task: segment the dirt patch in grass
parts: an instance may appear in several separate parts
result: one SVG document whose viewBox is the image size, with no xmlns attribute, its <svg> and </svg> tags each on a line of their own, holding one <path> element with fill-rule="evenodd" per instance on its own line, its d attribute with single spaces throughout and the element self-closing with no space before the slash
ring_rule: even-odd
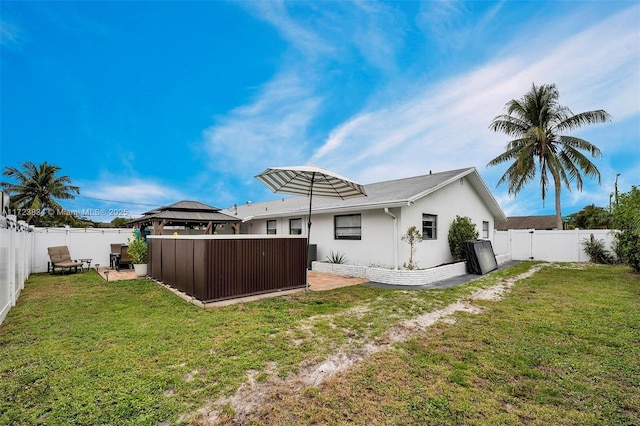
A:
<svg viewBox="0 0 640 426">
<path fill-rule="evenodd" d="M 257 408 L 291 395 L 298 394 L 311 387 L 316 387 L 329 378 L 350 368 L 376 353 L 393 349 L 394 345 L 417 336 L 441 320 L 451 320 L 452 315 L 461 312 L 477 314 L 486 309 L 472 304 L 477 300 L 499 300 L 510 287 L 520 280 L 530 277 L 547 264 L 537 264 L 527 271 L 514 277 L 502 280 L 491 287 L 479 290 L 467 297 L 436 310 L 403 321 L 372 341 L 363 339 L 352 339 L 323 361 L 307 360 L 301 363 L 299 371 L 283 379 L 274 374 L 274 367 L 270 366 L 262 372 L 250 371 L 247 375 L 247 381 L 241 385 L 237 392 L 230 397 L 217 400 L 212 405 L 201 408 L 196 424 L 244 423 Z M 370 309 L 364 306 L 358 306 L 337 315 L 362 315 Z M 299 328 L 311 334 L 310 325 L 321 317 L 311 317 Z M 259 375 L 265 379 L 259 382 L 255 378 Z M 322 315 L 323 322 L 331 318 Z"/>
</svg>

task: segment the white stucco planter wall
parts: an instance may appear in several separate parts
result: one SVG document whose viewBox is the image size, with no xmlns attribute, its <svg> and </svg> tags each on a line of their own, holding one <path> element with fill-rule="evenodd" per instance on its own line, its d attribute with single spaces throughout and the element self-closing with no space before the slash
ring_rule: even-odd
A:
<svg viewBox="0 0 640 426">
<path fill-rule="evenodd" d="M 312 263 L 312 269 L 317 272 L 326 273 L 350 277 L 358 277 L 367 279 L 373 282 L 395 285 L 414 286 L 420 286 L 425 285 L 446 279 L 466 274 L 466 262 L 460 262 L 432 268 L 419 270 L 396 270 L 384 268 L 344 264 L 336 264 L 316 261 Z M 510 256 L 508 255 L 497 255 L 495 260 L 500 264 L 510 261 Z"/>
<path fill-rule="evenodd" d="M 466 270 L 465 262 L 461 262 L 434 268 L 419 270 L 396 270 L 384 268 L 342 264 L 335 264 L 323 262 L 313 262 L 312 269 L 318 272 L 329 273 L 344 276 L 364 278 L 374 282 L 396 285 L 417 286 L 428 284 L 445 279 L 465 274 Z"/>
</svg>

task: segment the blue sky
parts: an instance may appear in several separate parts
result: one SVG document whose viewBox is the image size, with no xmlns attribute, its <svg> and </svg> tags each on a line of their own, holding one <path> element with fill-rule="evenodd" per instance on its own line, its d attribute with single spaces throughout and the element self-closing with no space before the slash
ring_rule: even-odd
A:
<svg viewBox="0 0 640 426">
<path fill-rule="evenodd" d="M 587 180 L 582 192 L 563 190 L 563 214 L 574 212 L 591 203 L 607 207 L 617 174 L 620 192 L 640 183 L 640 1 L 372 2 L 248 2 L 0 2 L 0 167 L 15 166 L 25 161 L 54 163 L 81 188 L 81 197 L 62 204 L 69 209 L 126 209 L 133 215 L 187 198 L 223 208 L 250 200 L 255 202 L 277 197 L 253 177 L 269 166 L 316 164 L 364 184 L 475 165 L 507 215 L 554 214 L 553 193 L 543 207 L 537 180 L 515 198 L 508 196 L 506 186 L 494 188 L 506 167 L 486 168 L 487 162 L 501 152 L 509 138 L 487 129 L 492 119 L 503 112 L 506 101 L 522 96 L 533 84 L 557 83 L 561 102 L 575 113 L 602 108 L 612 115 L 612 123 L 589 126 L 573 133 L 599 146 L 604 155 L 594 161 L 602 175 L 601 185 Z"/>
</svg>

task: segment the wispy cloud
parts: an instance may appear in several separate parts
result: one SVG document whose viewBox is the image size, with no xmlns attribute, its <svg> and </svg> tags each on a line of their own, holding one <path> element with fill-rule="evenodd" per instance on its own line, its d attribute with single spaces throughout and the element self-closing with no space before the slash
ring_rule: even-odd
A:
<svg viewBox="0 0 640 426">
<path fill-rule="evenodd" d="M 0 44 L 3 48 L 14 49 L 18 49 L 22 46 L 25 41 L 25 37 L 23 32 L 15 23 L 11 22 L 5 18 L 0 18 Z"/>
<path fill-rule="evenodd" d="M 183 194 L 179 191 L 158 183 L 142 180 L 134 179 L 127 182 L 119 183 L 102 184 L 99 188 L 88 187 L 83 191 L 83 195 L 93 197 L 119 201 L 145 204 L 148 203 L 154 203 L 158 200 L 172 200 L 181 199 Z"/>
<path fill-rule="evenodd" d="M 289 46 L 302 52 L 304 56 L 311 58 L 323 55 L 330 54 L 334 48 L 315 32 L 303 23 L 293 18 L 284 2 L 276 0 L 267 2 L 249 2 L 240 4 L 258 18 L 272 25 L 279 33 L 283 39 L 287 41 Z"/>
<path fill-rule="evenodd" d="M 394 49 L 401 43 L 402 35 L 397 22 L 401 21 L 399 15 L 383 4 L 365 2 L 359 3 L 335 4 L 335 8 L 316 8 L 312 18 L 294 18 L 298 8 L 315 8 L 313 4 L 282 3 L 277 1 L 242 3 L 243 7 L 262 20 L 271 24 L 288 44 L 290 48 L 283 57 L 281 71 L 259 89 L 253 101 L 232 110 L 227 114 L 216 117 L 213 125 L 203 131 L 204 144 L 211 160 L 210 168 L 237 175 L 255 173 L 266 166 L 280 164 L 285 158 L 287 163 L 305 162 L 313 148 L 312 127 L 325 109 L 332 107 L 325 104 L 324 90 L 328 90 L 331 83 L 326 71 L 341 61 L 342 56 L 351 60 L 352 50 L 359 52 L 368 63 L 381 69 L 394 70 Z M 390 29 L 385 24 L 394 21 Z M 331 94 L 339 100 L 340 94 Z"/>
<path fill-rule="evenodd" d="M 257 99 L 251 104 L 237 108 L 224 117 L 217 117 L 215 125 L 204 131 L 205 142 L 212 162 L 211 168 L 230 173 L 242 174 L 255 173 L 266 164 L 273 165 L 280 162 L 285 158 L 292 161 L 303 161 L 306 149 L 306 132 L 310 121 L 314 116 L 321 99 L 307 88 L 303 77 L 293 74 L 285 74 L 265 85 Z"/>
<path fill-rule="evenodd" d="M 216 118 L 212 126 L 203 132 L 211 168 L 238 176 L 252 176 L 266 166 L 284 163 L 315 163 L 365 183 L 468 166 L 477 166 L 491 189 L 504 170 L 484 168 L 488 161 L 503 150 L 507 137 L 489 131 L 488 126 L 509 99 L 518 98 L 530 88 L 531 83 L 557 83 L 561 93 L 561 102 L 577 111 L 604 108 L 619 121 L 639 116 L 640 108 L 638 91 L 639 47 L 640 31 L 637 26 L 638 4 L 590 27 L 584 25 L 583 16 L 563 15 L 562 20 L 535 22 L 543 36 L 531 38 L 528 27 L 512 35 L 494 53 L 494 58 L 470 71 L 454 73 L 442 80 L 432 80 L 425 72 L 415 79 L 416 63 L 404 76 L 396 64 L 396 56 L 403 47 L 407 21 L 388 5 L 369 2 L 335 4 L 333 8 L 321 8 L 311 3 L 253 2 L 243 4 L 251 13 L 272 25 L 290 46 L 283 58 L 281 71 L 259 89 L 253 101 Z M 352 64 L 354 52 L 362 56 L 364 63 L 392 77 L 372 86 L 362 108 L 352 111 L 320 141 L 313 128 L 328 110 L 338 111 L 340 104 L 328 104 L 328 100 L 341 98 L 332 86 L 331 72 L 349 58 Z M 444 36 L 453 48 L 461 48 L 498 19 L 504 3 L 484 8 L 479 19 L 460 26 L 470 18 L 469 3 L 427 2 L 418 20 L 435 37 Z M 495 192 L 508 212 L 540 207 L 541 203 L 536 181 L 514 202 L 503 187 Z M 592 196 L 600 191 L 587 185 L 584 195 Z M 453 24 L 463 31 L 452 35 L 448 29 Z M 311 15 L 298 12 L 305 7 L 315 8 Z M 580 31 L 567 32 L 565 27 L 580 27 Z M 553 204 L 549 198 L 547 208 Z"/>
<path fill-rule="evenodd" d="M 482 2 L 462 2 L 440 1 L 420 2 L 420 11 L 417 17 L 417 22 L 420 28 L 443 49 L 449 50 L 462 48 L 473 40 L 490 26 L 494 18 L 503 6 L 504 0 L 491 5 L 487 9 L 480 12 L 472 13 L 471 9 L 483 9 L 490 3 Z"/>
<path fill-rule="evenodd" d="M 319 4 L 275 1 L 267 2 L 247 2 L 242 5 L 255 16 L 272 25 L 291 48 L 302 54 L 303 58 L 296 56 L 296 61 L 303 60 L 315 63 L 327 63 L 332 60 L 340 61 L 344 58 L 352 56 L 354 50 L 369 64 L 381 70 L 393 70 L 397 50 L 403 43 L 404 31 L 406 27 L 404 16 L 389 5 L 383 3 L 365 1 L 334 3 L 329 8 Z"/>
<path fill-rule="evenodd" d="M 561 101 L 579 112 L 590 109 L 604 108 L 619 119 L 638 115 L 640 111 L 638 88 L 639 50 L 637 45 L 640 34 L 636 20 L 638 7 L 634 6 L 572 37 L 562 40 L 552 47 L 531 45 L 526 49 L 504 49 L 513 52 L 472 71 L 436 83 L 396 88 L 410 94 L 397 102 L 383 108 L 362 110 L 352 119 L 337 127 L 311 158 L 327 167 L 343 171 L 348 170 L 351 177 L 367 182 L 425 172 L 430 169 L 439 170 L 475 165 L 481 168 L 504 148 L 506 137 L 488 132 L 488 125 L 494 117 L 502 112 L 505 101 L 519 97 L 528 90 L 532 82 L 541 83 L 556 82 L 561 90 Z M 527 42 L 522 39 L 512 40 L 512 48 Z M 499 176 L 501 171 L 482 171 L 484 175 Z M 607 46 L 600 49 L 593 46 Z"/>
</svg>

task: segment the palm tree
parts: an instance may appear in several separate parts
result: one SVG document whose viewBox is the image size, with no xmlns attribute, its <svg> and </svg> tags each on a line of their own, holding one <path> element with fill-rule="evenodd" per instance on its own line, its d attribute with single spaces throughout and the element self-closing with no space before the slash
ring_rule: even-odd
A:
<svg viewBox="0 0 640 426">
<path fill-rule="evenodd" d="M 14 179 L 15 183 L 1 181 L 0 185 L 11 195 L 11 206 L 19 213 L 18 218 L 25 220 L 30 223 L 33 221 L 40 222 L 40 217 L 47 208 L 57 212 L 64 210 L 55 199 L 74 199 L 74 193 L 79 194 L 79 187 L 70 185 L 71 179 L 67 176 L 56 176 L 57 172 L 62 169 L 58 166 L 45 162 L 37 166 L 31 162 L 25 162 L 20 164 L 23 170 L 13 167 L 6 167 L 3 172 L 5 176 Z"/>
<path fill-rule="evenodd" d="M 509 183 L 509 194 L 515 195 L 539 173 L 543 204 L 546 198 L 550 174 L 554 182 L 557 229 L 562 229 L 560 197 L 562 183 L 571 191 L 570 183 L 574 180 L 578 190 L 582 191 L 583 177 L 596 178 L 600 185 L 600 172 L 596 167 L 580 150 L 586 151 L 594 158 L 601 156 L 601 151 L 594 145 L 583 139 L 562 134 L 585 125 L 610 121 L 610 115 L 603 110 L 590 111 L 574 114 L 566 107 L 558 104 L 559 92 L 554 84 L 538 86 L 533 84 L 530 91 L 518 100 L 511 100 L 505 105 L 507 113 L 494 118 L 489 128 L 493 131 L 502 132 L 514 139 L 507 143 L 504 152 L 489 162 L 487 166 L 494 166 L 507 162 L 512 162 L 497 184 Z"/>
</svg>

